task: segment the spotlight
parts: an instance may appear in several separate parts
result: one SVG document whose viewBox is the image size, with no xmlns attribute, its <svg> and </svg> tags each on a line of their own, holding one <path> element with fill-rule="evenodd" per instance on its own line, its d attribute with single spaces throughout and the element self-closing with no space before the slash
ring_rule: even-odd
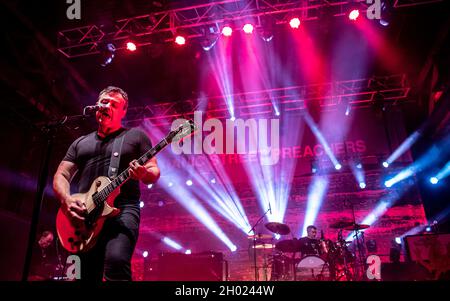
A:
<svg viewBox="0 0 450 301">
<path fill-rule="evenodd" d="M 112 62 L 113 59 L 115 54 L 116 48 L 113 43 L 108 43 L 105 48 L 102 52 L 102 57 L 101 66 L 104 67 L 108 65 Z"/>
<path fill-rule="evenodd" d="M 182 36 L 177 36 L 175 39 L 175 43 L 179 45 L 185 45 L 186 41 L 184 37 Z"/>
<path fill-rule="evenodd" d="M 142 201 L 140 201 L 140 208 L 143 208 L 144 206 L 144 202 Z"/>
<path fill-rule="evenodd" d="M 351 10 L 348 16 L 349 19 L 353 21 L 356 21 L 360 14 L 358 9 L 355 9 Z"/>
<path fill-rule="evenodd" d="M 147 188 L 148 186 L 148 189 L 151 189 L 153 186 L 153 184 L 148 184 Z"/>
<path fill-rule="evenodd" d="M 391 17 L 391 8 L 389 3 L 387 2 L 389 1 L 382 1 L 381 6 L 381 17 L 379 21 L 380 25 L 385 26 L 383 27 L 389 26 Z"/>
<path fill-rule="evenodd" d="M 437 177 L 431 177 L 430 180 L 431 184 L 435 185 L 436 184 L 440 181 L 439 180 Z"/>
<path fill-rule="evenodd" d="M 236 118 L 233 116 L 229 119 L 232 121 L 235 121 Z"/>
<path fill-rule="evenodd" d="M 234 245 L 232 245 L 230 249 L 233 253 L 234 252 L 237 250 L 237 247 Z"/>
<path fill-rule="evenodd" d="M 392 182 L 390 181 L 385 181 L 384 185 L 389 188 L 392 186 Z"/>
<path fill-rule="evenodd" d="M 298 29 L 300 25 L 301 24 L 300 19 L 295 17 L 296 18 L 292 18 L 289 23 L 291 28 Z"/>
<path fill-rule="evenodd" d="M 335 169 L 338 170 L 340 170 L 342 167 L 342 165 L 338 163 L 335 165 Z"/>
<path fill-rule="evenodd" d="M 172 187 L 173 185 L 172 181 L 171 183 L 170 181 L 168 184 L 168 187 Z"/>
<path fill-rule="evenodd" d="M 144 258 L 148 257 L 149 254 L 148 251 L 144 251 L 142 254 L 142 255 Z"/>
<path fill-rule="evenodd" d="M 359 162 L 356 166 L 356 168 L 361 169 L 362 169 L 362 164 L 360 163 Z"/>
<path fill-rule="evenodd" d="M 246 23 L 243 27 L 243 31 L 247 34 L 252 34 L 253 30 L 254 29 L 252 24 L 247 23 L 247 25 Z"/>
<path fill-rule="evenodd" d="M 278 240 L 282 237 L 281 236 L 280 234 L 275 234 L 275 239 Z"/>
<path fill-rule="evenodd" d="M 185 254 L 189 255 L 192 254 L 191 250 L 189 249 L 188 248 L 185 252 Z"/>
<path fill-rule="evenodd" d="M 385 161 L 382 163 L 383 167 L 388 168 L 389 167 L 389 163 Z"/>
<path fill-rule="evenodd" d="M 225 26 L 224 28 L 223 26 L 222 33 L 223 35 L 227 37 L 230 37 L 232 34 L 232 28 L 229 26 Z"/>
<path fill-rule="evenodd" d="M 351 107 L 349 103 L 346 107 L 345 114 L 345 116 L 349 116 L 351 109 Z"/>
<path fill-rule="evenodd" d="M 366 183 L 362 182 L 360 183 L 359 184 L 359 185 L 361 189 L 365 189 L 366 187 Z"/>
<path fill-rule="evenodd" d="M 431 232 L 431 230 L 432 230 L 430 226 L 427 226 L 425 230 L 427 232 Z"/>
<path fill-rule="evenodd" d="M 280 116 L 280 112 L 278 111 L 276 111 L 275 114 L 276 116 Z"/>
<path fill-rule="evenodd" d="M 213 184 L 217 183 L 216 182 L 216 179 L 214 178 L 209 181 Z"/>
<path fill-rule="evenodd" d="M 191 181 L 190 179 L 186 181 L 186 185 L 188 186 L 192 186 L 193 184 L 192 179 Z"/>
<path fill-rule="evenodd" d="M 132 52 L 136 51 L 137 47 L 135 43 L 130 41 L 128 42 L 127 42 L 126 46 L 127 50 L 131 51 Z"/>
<path fill-rule="evenodd" d="M 396 243 L 400 245 L 402 244 L 402 240 L 401 237 L 396 237 L 395 240 Z"/>
</svg>

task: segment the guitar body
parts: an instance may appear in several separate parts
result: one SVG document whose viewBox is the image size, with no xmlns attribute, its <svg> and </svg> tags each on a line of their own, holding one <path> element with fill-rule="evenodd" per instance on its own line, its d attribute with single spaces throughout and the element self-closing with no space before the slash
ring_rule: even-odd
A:
<svg viewBox="0 0 450 301">
<path fill-rule="evenodd" d="M 56 228 L 58 236 L 63 247 L 68 251 L 72 253 L 77 253 L 86 252 L 94 246 L 106 220 L 119 214 L 120 210 L 114 207 L 114 201 L 120 192 L 120 188 L 117 188 L 109 195 L 104 203 L 103 209 L 98 207 L 97 210 L 101 210 L 94 222 L 91 226 L 86 225 L 78 226 L 79 227 L 74 226 L 67 216 L 66 216 L 60 208 L 56 218 Z M 85 203 L 87 208 L 88 214 L 97 208 L 92 197 L 96 192 L 100 191 L 109 184 L 112 182 L 108 177 L 98 177 L 93 182 L 88 192 L 75 194 L 71 196 Z"/>
</svg>

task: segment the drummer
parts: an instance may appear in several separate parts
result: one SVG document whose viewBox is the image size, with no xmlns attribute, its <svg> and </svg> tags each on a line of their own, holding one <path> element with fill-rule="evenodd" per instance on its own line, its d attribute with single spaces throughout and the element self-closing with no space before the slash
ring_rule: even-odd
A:
<svg viewBox="0 0 450 301">
<path fill-rule="evenodd" d="M 301 256 L 303 257 L 309 255 L 318 255 L 319 253 L 319 240 L 316 238 L 317 234 L 317 229 L 318 228 L 313 225 L 311 225 L 307 227 L 307 236 L 303 237 L 298 240 L 299 241 Z"/>
</svg>

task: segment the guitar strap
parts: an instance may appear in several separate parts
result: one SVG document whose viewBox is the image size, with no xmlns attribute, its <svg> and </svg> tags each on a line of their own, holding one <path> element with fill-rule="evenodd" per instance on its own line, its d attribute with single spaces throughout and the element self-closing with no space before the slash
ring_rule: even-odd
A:
<svg viewBox="0 0 450 301">
<path fill-rule="evenodd" d="M 108 176 L 111 180 L 117 177 L 119 168 L 121 153 L 124 138 L 126 134 L 126 131 L 124 134 L 119 137 L 115 137 L 114 141 L 111 154 L 110 165 L 108 171 Z"/>
</svg>

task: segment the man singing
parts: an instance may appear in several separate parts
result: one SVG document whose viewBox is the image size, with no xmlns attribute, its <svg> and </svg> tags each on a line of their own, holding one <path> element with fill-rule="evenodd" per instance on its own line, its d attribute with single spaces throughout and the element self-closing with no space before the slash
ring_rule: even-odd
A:
<svg viewBox="0 0 450 301">
<path fill-rule="evenodd" d="M 86 205 L 81 201 L 71 197 L 70 184 L 76 173 L 77 192 L 84 193 L 88 191 L 94 179 L 100 176 L 107 176 L 110 168 L 111 156 L 120 156 L 119 174 L 130 166 L 130 180 L 121 187 L 119 196 L 115 199 L 114 206 L 120 209 L 120 214 L 112 218 L 107 219 L 95 245 L 90 251 L 80 254 L 81 264 L 81 279 L 94 281 L 111 280 L 131 280 L 131 259 L 138 237 L 140 217 L 140 196 L 139 181 L 148 184 L 154 183 L 159 179 L 160 173 L 155 157 L 151 159 L 144 165 L 140 165 L 136 160 L 151 148 L 151 142 L 144 132 L 135 128 L 127 129 L 122 127 L 121 123 L 126 114 L 128 105 L 128 96 L 121 88 L 110 86 L 99 93 L 97 104 L 101 106 L 96 113 L 96 119 L 98 123 L 98 130 L 81 137 L 72 143 L 54 175 L 53 188 L 57 197 L 61 203 L 61 209 L 74 225 L 83 223 L 87 210 Z M 115 140 L 123 137 L 120 153 L 112 151 Z"/>
</svg>

